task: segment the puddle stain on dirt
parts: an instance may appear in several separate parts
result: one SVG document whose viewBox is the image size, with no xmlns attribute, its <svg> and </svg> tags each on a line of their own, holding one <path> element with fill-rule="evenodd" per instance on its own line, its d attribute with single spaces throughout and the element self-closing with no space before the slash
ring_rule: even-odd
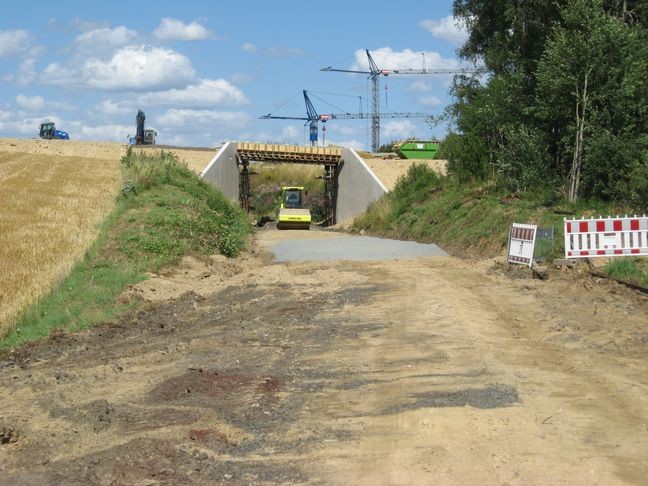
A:
<svg viewBox="0 0 648 486">
<path fill-rule="evenodd" d="M 167 407 L 161 408 L 145 408 L 135 405 L 114 405 L 105 400 L 99 399 L 79 407 L 70 407 L 66 408 L 54 407 L 49 414 L 54 418 L 61 418 L 77 424 L 84 424 L 92 429 L 95 434 L 114 427 L 121 430 L 138 431 L 145 431 L 159 429 L 179 425 L 188 425 L 197 422 L 200 418 L 200 414 L 182 409 L 176 409 Z"/>
<path fill-rule="evenodd" d="M 193 394 L 200 394 L 214 397 L 248 391 L 254 394 L 262 394 L 264 398 L 273 403 L 277 401 L 276 392 L 281 388 L 281 382 L 279 378 L 233 372 L 233 373 L 211 370 L 193 369 L 182 375 L 170 378 L 153 389 L 151 395 L 155 400 L 166 401 L 181 401 L 187 396 Z"/>
<path fill-rule="evenodd" d="M 461 407 L 468 406 L 480 409 L 491 409 L 495 408 L 508 407 L 520 402 L 519 396 L 516 388 L 508 385 L 498 384 L 494 384 L 483 388 L 469 388 L 456 391 L 439 391 L 416 394 L 412 396 L 413 401 L 388 407 L 383 410 L 381 415 L 388 415 L 405 411 L 423 408 L 432 408 Z"/>
</svg>

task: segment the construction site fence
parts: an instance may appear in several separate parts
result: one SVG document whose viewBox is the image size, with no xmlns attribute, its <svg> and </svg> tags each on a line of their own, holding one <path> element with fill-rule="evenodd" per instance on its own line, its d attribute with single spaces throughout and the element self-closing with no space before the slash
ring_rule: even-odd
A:
<svg viewBox="0 0 648 486">
<path fill-rule="evenodd" d="M 578 258 L 605 257 L 616 256 L 648 256 L 648 215 L 630 217 L 626 216 L 572 219 L 564 219 L 565 258 Z"/>
</svg>

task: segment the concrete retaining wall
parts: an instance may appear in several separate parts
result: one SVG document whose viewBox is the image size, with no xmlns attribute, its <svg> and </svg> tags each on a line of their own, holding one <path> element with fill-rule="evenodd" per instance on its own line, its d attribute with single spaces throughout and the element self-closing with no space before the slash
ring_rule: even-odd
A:
<svg viewBox="0 0 648 486">
<path fill-rule="evenodd" d="M 236 159 L 237 142 L 226 142 L 217 153 L 201 173 L 200 177 L 218 187 L 225 196 L 234 203 L 239 203 L 239 171 Z"/>
<path fill-rule="evenodd" d="M 341 151 L 343 161 L 338 173 L 338 187 L 336 213 L 338 223 L 364 212 L 370 204 L 388 192 L 386 188 L 364 161 L 353 149 L 345 148 Z"/>
<path fill-rule="evenodd" d="M 386 188 L 361 158 L 353 149 L 345 148 L 342 151 L 342 162 L 338 169 L 338 185 L 336 210 L 337 222 L 341 222 L 357 215 L 366 210 L 369 205 L 387 192 Z M 239 171 L 236 158 L 237 142 L 227 142 L 218 152 L 201 173 L 200 177 L 218 187 L 228 199 L 235 203 L 239 203 Z"/>
</svg>

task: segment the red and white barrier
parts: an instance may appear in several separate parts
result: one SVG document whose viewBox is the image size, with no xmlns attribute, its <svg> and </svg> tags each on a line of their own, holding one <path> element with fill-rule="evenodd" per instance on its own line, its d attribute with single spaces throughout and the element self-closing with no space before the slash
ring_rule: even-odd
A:
<svg viewBox="0 0 648 486">
<path fill-rule="evenodd" d="M 614 256 L 648 256 L 648 216 L 643 216 L 590 219 L 582 219 L 564 220 L 565 258 L 582 258 Z"/>
<path fill-rule="evenodd" d="M 512 223 L 510 227 L 507 255 L 507 262 L 527 265 L 532 267 L 536 235 L 537 225 L 524 224 L 516 223 Z"/>
</svg>

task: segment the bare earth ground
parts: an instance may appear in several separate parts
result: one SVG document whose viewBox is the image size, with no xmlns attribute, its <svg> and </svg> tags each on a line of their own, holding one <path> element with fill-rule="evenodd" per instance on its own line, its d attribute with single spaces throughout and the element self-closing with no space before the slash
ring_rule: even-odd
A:
<svg viewBox="0 0 648 486">
<path fill-rule="evenodd" d="M 283 232 L 260 230 L 254 250 L 241 260 L 186 260 L 176 272 L 154 277 L 123 296 L 148 300 L 143 309 L 112 323 L 76 335 L 58 334 L 46 341 L 0 357 L 0 475 L 7 484 L 183 484 L 304 482 L 386 484 L 645 484 L 648 470 L 648 303 L 645 298 L 616 284 L 567 273 L 556 273 L 546 282 L 513 277 L 491 261 L 477 264 L 446 257 L 395 261 L 273 264 L 265 249 L 281 238 L 323 237 L 306 232 Z"/>
</svg>

